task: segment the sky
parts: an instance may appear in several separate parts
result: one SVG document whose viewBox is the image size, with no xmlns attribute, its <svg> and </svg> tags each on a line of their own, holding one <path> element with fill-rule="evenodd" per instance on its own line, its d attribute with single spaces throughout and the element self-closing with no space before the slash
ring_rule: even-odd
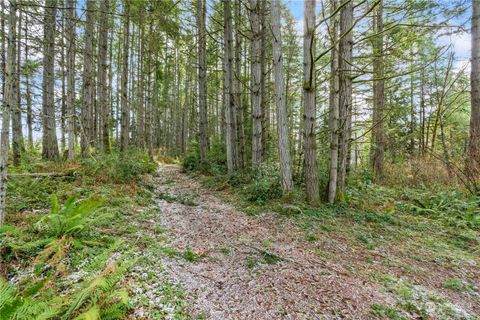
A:
<svg viewBox="0 0 480 320">
<path fill-rule="evenodd" d="M 468 64 L 471 53 L 471 47 L 470 32 L 465 32 L 463 33 L 458 33 L 447 36 L 438 37 L 438 43 L 443 45 L 452 44 L 456 56 L 455 69 L 461 69 L 464 64 Z M 297 23 L 297 30 L 301 33 L 303 26 L 303 0 L 283 0 L 291 12 Z M 470 25 L 471 10 L 469 7 L 468 10 L 462 15 L 453 21 L 452 24 L 459 25 L 463 25 L 469 29 Z M 455 2 L 452 0 L 439 0 L 435 1 L 444 5 L 448 6 Z M 317 14 L 319 14 L 321 1 L 317 0 Z"/>
</svg>

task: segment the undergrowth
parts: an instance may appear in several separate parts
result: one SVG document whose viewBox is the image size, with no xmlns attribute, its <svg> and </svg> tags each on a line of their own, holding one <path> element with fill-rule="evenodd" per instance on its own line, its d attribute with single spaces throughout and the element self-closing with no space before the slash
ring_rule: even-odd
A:
<svg viewBox="0 0 480 320">
<path fill-rule="evenodd" d="M 130 224 L 132 214 L 153 203 L 151 191 L 153 187 L 147 174 L 155 172 L 156 165 L 144 152 L 132 150 L 120 156 L 117 152 L 95 156 L 75 163 L 43 162 L 34 151 L 29 157 L 24 157 L 20 166 L 12 168 L 10 172 L 23 174 L 8 179 L 6 224 L 0 226 L 0 319 L 122 319 L 129 318 L 138 301 L 131 296 L 135 294 L 126 280 L 126 275 L 132 272 L 132 266 L 145 263 L 135 252 L 142 252 L 143 243 L 129 234 L 137 229 Z M 30 173 L 47 172 L 64 173 L 57 176 L 35 176 Z M 177 294 L 172 292 L 169 299 L 174 299 Z"/>
</svg>

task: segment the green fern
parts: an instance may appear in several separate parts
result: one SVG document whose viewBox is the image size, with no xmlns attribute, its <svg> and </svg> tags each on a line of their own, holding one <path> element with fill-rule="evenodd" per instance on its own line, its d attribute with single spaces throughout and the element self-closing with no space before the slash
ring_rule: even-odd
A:
<svg viewBox="0 0 480 320">
<path fill-rule="evenodd" d="M 128 303 L 128 296 L 127 292 L 120 290 L 116 290 L 116 285 L 134 262 L 120 258 L 115 263 L 107 265 L 102 272 L 83 284 L 81 289 L 73 298 L 62 318 L 65 319 L 71 319 L 79 310 L 87 310 L 82 313 L 80 319 L 95 319 L 86 317 L 96 315 L 93 308 L 98 307 L 103 318 L 116 319 L 124 316 L 123 310 Z M 101 255 L 98 259 L 102 262 L 104 257 Z"/>
<path fill-rule="evenodd" d="M 96 199 L 87 199 L 79 202 L 75 201 L 75 198 L 69 198 L 65 203 L 63 207 L 59 204 L 57 197 L 53 194 L 52 198 L 51 211 L 36 223 L 36 227 L 38 231 L 48 236 L 59 238 L 66 235 L 74 237 L 80 237 L 83 232 L 100 220 L 107 218 L 110 214 L 104 214 L 92 216 L 99 211 L 103 201 Z"/>
<path fill-rule="evenodd" d="M 44 283 L 36 284 L 36 287 L 28 289 L 25 294 L 22 295 L 17 292 L 14 287 L 4 280 L 5 279 L 0 278 L 0 319 L 22 320 L 39 319 L 49 319 L 57 315 L 60 309 L 59 298 L 55 298 L 48 301 L 43 301 L 33 298 L 34 294 L 43 287 Z"/>
</svg>

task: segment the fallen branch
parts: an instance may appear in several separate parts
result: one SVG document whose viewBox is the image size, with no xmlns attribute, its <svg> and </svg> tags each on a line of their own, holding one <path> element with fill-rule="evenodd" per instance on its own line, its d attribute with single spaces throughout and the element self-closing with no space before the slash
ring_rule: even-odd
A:
<svg viewBox="0 0 480 320">
<path fill-rule="evenodd" d="M 69 176 L 73 176 L 75 175 L 74 172 L 53 172 L 51 173 L 14 173 L 8 174 L 7 179 L 9 178 L 20 177 L 58 177 Z"/>
</svg>

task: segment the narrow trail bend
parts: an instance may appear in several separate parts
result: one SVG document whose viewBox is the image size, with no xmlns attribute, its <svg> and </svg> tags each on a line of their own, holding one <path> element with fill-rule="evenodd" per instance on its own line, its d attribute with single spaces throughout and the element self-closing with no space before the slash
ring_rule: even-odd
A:
<svg viewBox="0 0 480 320">
<path fill-rule="evenodd" d="M 177 165 L 161 165 L 157 179 L 157 202 L 160 209 L 161 224 L 166 230 L 171 246 L 177 250 L 193 252 L 202 258 L 191 261 L 174 257 L 161 259 L 172 282 L 180 283 L 184 290 L 190 313 L 195 316 L 210 319 L 326 319 L 345 318 L 366 319 L 371 318 L 370 307 L 373 303 L 387 303 L 389 298 L 373 284 L 356 277 L 342 265 L 323 259 L 314 253 L 310 243 L 306 241 L 295 227 L 272 215 L 261 217 L 251 217 L 226 204 L 187 175 Z M 177 199 L 193 197 L 195 204 L 163 200 L 166 196 Z"/>
</svg>

